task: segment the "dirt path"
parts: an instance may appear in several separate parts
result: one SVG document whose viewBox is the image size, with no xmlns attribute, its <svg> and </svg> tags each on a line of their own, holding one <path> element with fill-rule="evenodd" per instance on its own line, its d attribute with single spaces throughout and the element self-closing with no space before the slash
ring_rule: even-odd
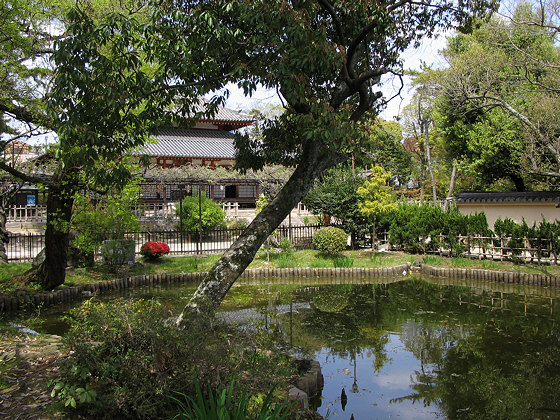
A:
<svg viewBox="0 0 560 420">
<path fill-rule="evenodd" d="M 62 414 L 52 406 L 54 401 L 48 388 L 48 383 L 58 368 L 64 355 L 60 344 L 61 338 L 57 336 L 22 335 L 1 334 L 0 339 L 0 418 L 11 419 L 44 419 L 63 418 Z"/>
</svg>

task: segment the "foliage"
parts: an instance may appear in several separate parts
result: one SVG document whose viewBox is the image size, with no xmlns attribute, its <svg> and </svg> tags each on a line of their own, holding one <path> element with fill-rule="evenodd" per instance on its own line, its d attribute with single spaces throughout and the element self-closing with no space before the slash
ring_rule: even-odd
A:
<svg viewBox="0 0 560 420">
<path fill-rule="evenodd" d="M 84 252 L 91 255 L 98 251 L 103 241 L 113 239 L 120 239 L 124 238 L 125 233 L 138 231 L 139 223 L 132 211 L 132 207 L 138 202 L 138 194 L 139 190 L 137 184 L 129 184 L 122 192 L 109 194 L 104 196 L 94 198 L 81 194 L 77 195 L 72 216 L 71 229 L 79 232 L 73 242 L 73 246 L 77 247 Z"/>
<path fill-rule="evenodd" d="M 558 32 L 558 14 L 553 3 L 536 4 L 520 2 L 508 16 L 497 16 L 475 28 L 471 34 L 456 34 L 449 38 L 448 46 L 443 54 L 450 67 L 438 73 L 439 96 L 437 103 L 439 118 L 438 124 L 445 139 L 445 146 L 450 156 L 457 158 L 464 171 L 468 173 L 476 188 L 515 188 L 519 191 L 523 191 L 530 186 L 534 188 L 554 188 L 558 183 L 560 155 L 554 148 L 559 124 L 555 110 L 558 106 L 556 88 L 560 75 L 558 68 L 560 56 L 556 47 Z"/>
<path fill-rule="evenodd" d="M 355 174 L 348 168 L 344 166 L 340 166 L 330 170 L 317 181 L 314 186 L 303 200 L 303 204 L 307 206 L 312 213 L 319 215 L 327 215 L 335 218 L 341 222 L 341 227 L 346 231 L 352 235 L 352 245 L 355 246 L 359 243 L 359 238 L 368 232 L 368 221 L 359 210 L 358 205 L 360 197 L 357 192 L 358 187 L 362 186 L 364 182 L 363 178 Z"/>
<path fill-rule="evenodd" d="M 292 254 L 281 253 L 277 255 L 276 255 L 274 259 L 276 262 L 278 267 L 281 268 L 292 268 L 297 266 L 297 262 Z"/>
<path fill-rule="evenodd" d="M 369 130 L 372 144 L 372 159 L 374 164 L 381 166 L 388 172 L 393 174 L 399 186 L 403 186 L 407 184 L 412 174 L 412 156 L 406 149 L 402 141 L 403 139 L 402 128 L 398 122 L 394 121 L 384 121 L 378 118 Z M 370 166 L 371 162 L 364 162 L 364 167 Z"/>
<path fill-rule="evenodd" d="M 53 380 L 48 385 L 52 388 L 51 397 L 56 397 L 64 402 L 64 406 L 75 408 L 79 405 L 85 405 L 94 403 L 97 398 L 97 394 L 94 390 L 89 380 L 91 380 L 89 372 L 87 369 L 82 369 L 78 366 L 74 366 L 72 373 L 78 383 L 71 384 L 65 381 L 60 377 Z"/>
<path fill-rule="evenodd" d="M 391 243 L 410 252 L 424 252 L 437 250 L 441 246 L 448 248 L 451 253 L 460 254 L 466 250 L 465 236 L 473 234 L 490 233 L 485 216 L 479 214 L 471 216 L 463 215 L 455 208 L 449 208 L 445 210 L 438 206 L 433 206 L 425 204 L 419 205 L 401 203 L 392 218 L 391 226 L 389 231 Z M 469 228 L 473 229 L 472 233 Z"/>
<path fill-rule="evenodd" d="M 171 399 L 178 389 L 190 396 L 196 396 L 195 377 L 204 388 L 220 389 L 224 377 L 227 383 L 244 371 L 250 372 L 250 380 L 236 381 L 240 387 L 247 387 L 252 392 L 268 391 L 285 375 L 290 375 L 294 366 L 287 358 L 274 349 L 267 351 L 270 338 L 256 334 L 249 337 L 231 328 L 221 325 L 215 320 L 211 323 L 194 324 L 188 329 L 179 330 L 169 325 L 169 318 L 173 315 L 167 306 L 155 300 L 140 300 L 118 299 L 111 303 L 88 300 L 72 311 L 72 328 L 63 341 L 72 352 L 58 376 L 64 384 L 61 389 L 71 389 L 75 386 L 85 388 L 89 385 L 98 397 L 83 408 L 90 416 L 118 418 L 155 418 L 170 417 L 177 413 L 177 403 Z"/>
<path fill-rule="evenodd" d="M 165 243 L 158 241 L 151 241 L 147 242 L 141 246 L 140 251 L 141 255 L 148 259 L 156 259 L 164 255 L 169 254 L 170 250 L 169 246 Z"/>
<path fill-rule="evenodd" d="M 282 237 L 279 242 L 279 246 L 283 253 L 287 255 L 291 255 L 292 254 L 294 250 L 294 246 L 293 245 L 288 237 Z"/>
<path fill-rule="evenodd" d="M 240 393 L 235 386 L 235 381 L 232 381 L 229 387 L 216 390 L 215 392 L 210 389 L 205 396 L 200 387 L 200 385 L 197 380 L 195 384 L 196 398 L 179 393 L 179 395 L 185 402 L 175 398 L 179 406 L 179 413 L 172 418 L 177 419 L 202 420 L 212 419 L 245 420 L 264 420 L 289 419 L 294 413 L 290 411 L 293 404 L 274 404 L 272 396 L 274 390 L 270 390 L 262 402 L 259 410 L 254 413 L 251 412 L 253 399 L 247 393 L 245 389 L 241 391 L 241 395 L 235 395 Z"/>
<path fill-rule="evenodd" d="M 345 268 L 349 268 L 353 266 L 354 262 L 354 261 L 351 257 L 347 256 L 341 256 L 333 258 L 333 266 L 336 267 Z"/>
<path fill-rule="evenodd" d="M 180 219 L 180 229 L 189 232 L 199 232 L 202 225 L 202 233 L 212 229 L 225 227 L 225 219 L 226 215 L 221 206 L 202 193 L 200 196 L 188 196 L 183 199 L 181 203 L 176 205 L 177 213 Z"/>
<path fill-rule="evenodd" d="M 346 249 L 347 239 L 347 234 L 342 229 L 334 227 L 325 227 L 318 230 L 314 235 L 312 240 L 315 248 L 320 252 L 328 256 L 339 256 L 343 250 Z"/>
<path fill-rule="evenodd" d="M 473 111 L 456 114 L 456 104 L 446 104 L 442 102 L 439 109 L 440 115 L 447 115 L 439 120 L 445 140 L 444 146 L 449 156 L 456 159 L 460 162 L 462 170 L 475 181 L 475 188 L 487 189 L 499 181 L 507 180 L 519 191 L 524 191 L 525 187 L 522 175 L 526 172 L 524 166 L 526 147 L 521 134 L 521 127 L 518 121 L 501 109 L 496 109 L 484 113 Z M 449 111 L 447 107 L 452 107 Z"/>
<path fill-rule="evenodd" d="M 235 218 L 227 223 L 227 227 L 231 229 L 235 229 L 244 230 L 249 224 L 249 223 L 248 219 L 244 218 Z"/>
<path fill-rule="evenodd" d="M 395 198 L 387 185 L 388 180 L 391 178 L 391 174 L 387 172 L 379 165 L 374 165 L 371 169 L 371 173 L 362 186 L 358 188 L 357 192 L 362 199 L 358 206 L 360 211 L 369 218 L 374 221 L 380 218 L 381 216 L 397 209 L 398 205 Z"/>
</svg>

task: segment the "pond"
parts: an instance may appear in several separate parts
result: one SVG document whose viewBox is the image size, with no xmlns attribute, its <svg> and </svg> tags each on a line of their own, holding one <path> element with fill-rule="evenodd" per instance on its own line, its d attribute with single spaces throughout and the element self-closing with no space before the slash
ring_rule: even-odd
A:
<svg viewBox="0 0 560 420">
<path fill-rule="evenodd" d="M 231 289 L 221 308 L 220 316 L 249 328 L 257 322 L 267 328 L 278 328 L 296 353 L 318 360 L 321 365 L 325 383 L 322 394 L 314 400 L 319 413 L 330 419 L 348 419 L 397 418 L 431 419 L 436 418 L 560 418 L 560 289 L 497 283 L 460 281 L 411 276 L 404 278 L 365 279 L 342 279 L 348 284 L 324 284 L 334 279 L 271 279 L 265 284 L 240 283 Z M 157 297 L 180 308 L 192 293 L 194 285 L 186 286 L 143 288 L 127 292 L 136 297 Z M 44 332 L 63 333 L 65 326 L 56 318 L 67 308 L 58 308 L 42 315 Z"/>
</svg>

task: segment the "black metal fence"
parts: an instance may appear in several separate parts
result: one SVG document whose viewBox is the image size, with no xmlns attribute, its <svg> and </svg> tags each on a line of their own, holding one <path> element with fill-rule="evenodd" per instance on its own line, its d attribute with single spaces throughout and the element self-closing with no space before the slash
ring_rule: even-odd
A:
<svg viewBox="0 0 560 420">
<path fill-rule="evenodd" d="M 30 261 L 44 248 L 45 234 L 43 233 L 34 234 L 30 233 L 15 233 L 9 235 L 9 241 L 6 245 L 6 251 L 9 261 Z"/>
<path fill-rule="evenodd" d="M 126 238 L 134 239 L 136 252 L 138 254 L 142 245 L 150 241 L 161 241 L 169 245 L 171 254 L 188 254 L 221 252 L 226 251 L 243 230 L 236 228 L 231 229 L 218 229 L 206 232 L 199 236 L 197 232 L 173 231 L 155 231 L 135 232 L 126 234 Z M 9 261 L 31 261 L 43 249 L 45 241 L 44 233 L 38 234 L 11 234 L 6 249 Z M 310 246 L 313 235 L 323 225 L 315 225 L 311 226 L 283 226 L 278 228 L 273 235 L 278 238 L 287 237 L 296 246 Z"/>
<path fill-rule="evenodd" d="M 560 264 L 560 238 L 509 238 L 466 236 L 455 237 L 451 240 L 443 234 L 429 240 L 419 241 L 424 245 L 422 249 L 413 250 L 426 254 L 434 254 L 444 256 L 460 256 L 479 259 L 502 260 L 530 263 Z M 134 240 L 136 253 L 140 252 L 141 245 L 149 241 L 162 241 L 169 245 L 171 254 L 177 254 L 216 253 L 225 251 L 240 234 L 242 230 L 236 229 L 219 229 L 204 233 L 201 237 L 195 232 L 173 231 L 149 231 L 129 233 L 126 237 Z M 31 261 L 44 248 L 45 234 L 19 233 L 9 235 L 9 241 L 6 245 L 6 253 L 10 261 Z M 297 247 L 308 248 L 312 246 L 312 238 L 315 233 L 322 225 L 310 226 L 280 226 L 273 235 L 279 240 L 283 238 L 289 238 L 291 243 Z M 397 249 L 389 244 L 388 232 L 381 232 L 377 236 L 379 246 Z"/>
</svg>

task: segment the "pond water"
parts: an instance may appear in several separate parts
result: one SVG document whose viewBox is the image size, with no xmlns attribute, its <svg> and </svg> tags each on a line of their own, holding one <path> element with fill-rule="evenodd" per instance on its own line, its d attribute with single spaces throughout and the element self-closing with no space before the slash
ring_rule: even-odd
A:
<svg viewBox="0 0 560 420">
<path fill-rule="evenodd" d="M 272 279 L 265 284 L 241 283 L 232 288 L 221 308 L 220 316 L 247 327 L 257 321 L 269 328 L 279 328 L 296 353 L 320 361 L 325 382 L 321 395 L 315 401 L 318 412 L 330 419 L 370 419 L 499 418 L 516 419 L 541 418 L 560 419 L 560 290 L 507 284 L 460 281 L 422 277 L 390 279 L 361 279 L 352 284 L 326 284 L 334 279 Z M 137 297 L 157 297 L 181 308 L 195 289 L 190 286 L 144 288 L 126 293 Z M 57 317 L 68 309 L 61 306 L 41 315 L 46 320 L 41 328 L 44 332 L 63 333 L 65 326 Z"/>
</svg>

